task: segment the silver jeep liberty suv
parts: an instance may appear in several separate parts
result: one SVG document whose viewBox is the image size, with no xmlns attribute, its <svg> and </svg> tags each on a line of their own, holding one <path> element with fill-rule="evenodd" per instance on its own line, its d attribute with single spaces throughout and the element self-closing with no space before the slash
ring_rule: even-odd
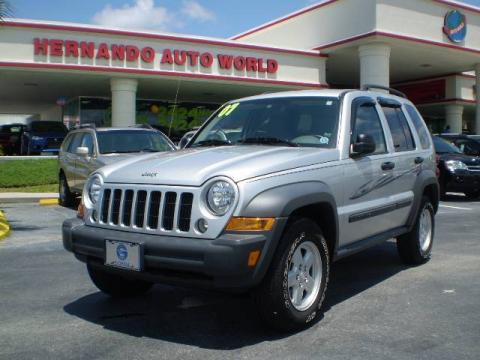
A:
<svg viewBox="0 0 480 360">
<path fill-rule="evenodd" d="M 114 297 L 139 295 L 149 290 L 154 283 L 162 283 L 251 292 L 261 316 L 267 324 L 282 330 L 300 329 L 320 315 L 328 284 L 331 262 L 392 238 L 396 238 L 399 256 L 407 264 L 422 264 L 430 258 L 434 234 L 434 216 L 437 210 L 439 198 L 432 141 L 424 122 L 415 107 L 400 92 L 376 86 L 366 86 L 359 90 L 329 90 L 286 92 L 256 96 L 229 102 L 216 111 L 181 151 L 144 155 L 104 167 L 92 174 L 85 186 L 78 217 L 63 222 L 63 246 L 87 265 L 91 279 L 100 290 Z"/>
</svg>

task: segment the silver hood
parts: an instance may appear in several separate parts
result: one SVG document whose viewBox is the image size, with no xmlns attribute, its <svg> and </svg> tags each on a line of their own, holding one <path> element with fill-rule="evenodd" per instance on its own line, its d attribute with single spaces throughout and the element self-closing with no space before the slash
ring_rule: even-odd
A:
<svg viewBox="0 0 480 360">
<path fill-rule="evenodd" d="M 268 174 L 300 167 L 337 160 L 339 156 L 338 150 L 334 149 L 280 147 L 248 145 L 241 145 L 237 146 L 231 146 L 189 149 L 179 151 L 144 155 L 122 161 L 102 168 L 99 172 L 103 174 L 105 182 L 112 183 L 154 184 L 188 186 L 200 186 L 206 181 L 216 176 L 226 176 L 236 182 Z"/>
</svg>

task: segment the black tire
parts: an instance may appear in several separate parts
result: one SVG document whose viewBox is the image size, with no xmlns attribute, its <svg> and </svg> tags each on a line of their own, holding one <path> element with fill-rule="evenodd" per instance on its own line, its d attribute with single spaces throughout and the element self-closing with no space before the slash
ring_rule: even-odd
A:
<svg viewBox="0 0 480 360">
<path fill-rule="evenodd" d="M 465 194 L 468 199 L 474 200 L 479 198 L 480 196 L 480 190 L 476 190 L 474 191 L 466 192 Z"/>
<path fill-rule="evenodd" d="M 304 328 L 318 316 L 325 297 L 329 278 L 330 260 L 328 246 L 320 228 L 312 221 L 308 219 L 299 219 L 289 223 L 281 239 L 269 269 L 261 284 L 253 291 L 253 297 L 260 315 L 264 322 L 273 329 L 281 331 L 291 331 Z M 291 294 L 288 283 L 288 273 L 292 264 L 292 259 L 296 250 L 303 244 L 311 246 L 312 242 L 317 249 L 321 259 L 321 280 L 317 293 L 312 290 L 312 296 L 315 300 L 304 310 L 300 311 L 296 309 L 290 298 Z M 302 288 L 302 297 L 306 294 Z"/>
<path fill-rule="evenodd" d="M 135 280 L 126 278 L 119 275 L 113 274 L 106 271 L 100 266 L 96 266 L 91 264 L 87 264 L 87 270 L 92 281 L 99 290 L 112 297 L 121 298 L 132 297 L 144 294 L 152 288 L 153 284 L 142 280 Z"/>
<path fill-rule="evenodd" d="M 434 209 L 429 198 L 424 196 L 422 199 L 421 205 L 412 231 L 397 238 L 397 250 L 403 262 L 410 265 L 419 265 L 425 263 L 430 259 L 434 238 L 435 222 Z M 431 226 L 431 230 L 429 242 L 422 247 L 421 242 L 421 236 L 420 232 L 421 228 L 421 218 L 424 211 L 426 216 L 430 216 Z"/>
<path fill-rule="evenodd" d="M 59 204 L 62 206 L 67 207 L 71 207 L 73 204 L 75 199 L 69 188 L 68 183 L 64 174 L 62 172 L 59 176 Z"/>
</svg>

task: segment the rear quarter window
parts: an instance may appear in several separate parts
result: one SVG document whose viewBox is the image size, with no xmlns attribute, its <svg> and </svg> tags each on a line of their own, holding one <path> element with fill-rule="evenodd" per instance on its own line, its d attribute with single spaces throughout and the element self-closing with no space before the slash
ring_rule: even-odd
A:
<svg viewBox="0 0 480 360">
<path fill-rule="evenodd" d="M 413 106 L 406 104 L 405 107 L 410 118 L 411 119 L 420 140 L 421 145 L 422 149 L 426 149 L 430 148 L 430 135 L 428 130 L 423 120 L 417 110 Z"/>
</svg>

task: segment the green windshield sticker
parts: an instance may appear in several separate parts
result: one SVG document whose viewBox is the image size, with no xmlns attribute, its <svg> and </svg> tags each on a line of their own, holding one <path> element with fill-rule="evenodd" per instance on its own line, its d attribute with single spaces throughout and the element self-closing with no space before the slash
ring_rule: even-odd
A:
<svg viewBox="0 0 480 360">
<path fill-rule="evenodd" d="M 220 113 L 219 113 L 218 117 L 220 117 L 229 116 L 239 105 L 239 103 L 233 103 L 235 104 L 230 104 L 224 107 Z"/>
</svg>

